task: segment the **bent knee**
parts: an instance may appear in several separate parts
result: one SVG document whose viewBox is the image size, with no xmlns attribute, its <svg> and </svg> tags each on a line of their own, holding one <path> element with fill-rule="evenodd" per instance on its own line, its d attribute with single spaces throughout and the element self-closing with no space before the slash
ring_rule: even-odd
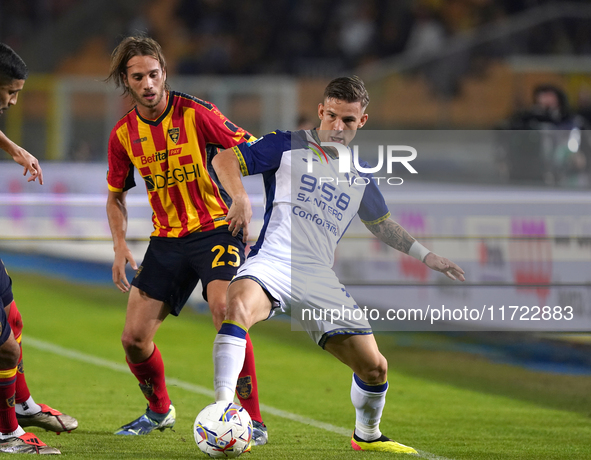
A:
<svg viewBox="0 0 591 460">
<path fill-rule="evenodd" d="M 20 349 L 19 345 L 16 341 L 12 335 L 5 343 L 0 346 L 0 369 L 11 369 L 16 367 L 18 363 L 20 355 Z"/>
<path fill-rule="evenodd" d="M 5 309 L 7 315 L 7 319 L 10 326 L 16 338 L 20 336 L 23 326 L 22 316 L 20 312 L 17 307 L 16 302 L 13 300 Z"/>
<path fill-rule="evenodd" d="M 139 335 L 131 333 L 124 332 L 121 337 L 121 342 L 125 351 L 129 354 L 140 352 L 146 352 L 150 347 L 151 341 Z"/>
<path fill-rule="evenodd" d="M 359 378 L 364 382 L 371 385 L 375 385 L 383 383 L 387 380 L 387 376 L 388 366 L 387 361 L 384 357 L 380 355 L 380 357 L 375 360 L 371 362 L 367 363 L 359 369 L 356 372 Z"/>
<path fill-rule="evenodd" d="M 213 322 L 215 326 L 218 331 L 222 323 L 226 317 L 227 307 L 225 301 L 217 300 L 219 301 L 212 301 L 208 303 L 212 316 Z"/>
<path fill-rule="evenodd" d="M 241 297 L 237 296 L 229 299 L 227 305 L 225 318 L 229 320 L 242 322 L 251 316 L 251 312 L 249 307 L 247 303 L 243 301 Z"/>
</svg>

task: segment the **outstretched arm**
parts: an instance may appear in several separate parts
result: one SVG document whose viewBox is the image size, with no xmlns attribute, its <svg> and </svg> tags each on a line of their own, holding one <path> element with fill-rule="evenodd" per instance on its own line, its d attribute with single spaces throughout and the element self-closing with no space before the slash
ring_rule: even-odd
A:
<svg viewBox="0 0 591 460">
<path fill-rule="evenodd" d="M 252 211 L 250 201 L 242 183 L 240 167 L 239 162 L 232 149 L 225 149 L 213 157 L 212 164 L 223 187 L 233 200 L 227 216 L 228 228 L 235 237 L 242 228 L 243 232 L 243 240 L 246 244 L 248 237 L 248 228 L 252 215 Z"/>
<path fill-rule="evenodd" d="M 8 153 L 12 157 L 15 162 L 24 167 L 23 175 L 26 176 L 27 172 L 31 174 L 30 175 L 28 182 L 39 180 L 39 184 L 43 185 L 43 179 L 42 170 L 37 159 L 27 151 L 13 142 L 0 130 L 0 148 Z"/>
<path fill-rule="evenodd" d="M 403 227 L 391 219 L 387 219 L 377 224 L 371 225 L 366 224 L 366 227 L 379 239 L 390 246 L 399 251 L 412 256 L 422 261 L 430 268 L 443 273 L 452 280 L 458 279 L 464 282 L 464 271 L 455 263 L 428 250 L 414 239 Z"/>
</svg>

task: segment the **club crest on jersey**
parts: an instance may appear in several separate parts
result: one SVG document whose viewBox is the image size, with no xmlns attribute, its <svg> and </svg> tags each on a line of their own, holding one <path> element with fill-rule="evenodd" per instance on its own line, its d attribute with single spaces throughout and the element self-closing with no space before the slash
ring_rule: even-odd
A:
<svg viewBox="0 0 591 460">
<path fill-rule="evenodd" d="M 252 380 L 251 376 L 244 376 L 246 377 L 239 378 L 237 382 L 236 390 L 239 396 L 245 399 L 249 398 L 252 392 Z"/>
<path fill-rule="evenodd" d="M 175 144 L 178 142 L 180 134 L 180 128 L 176 127 L 178 128 L 172 128 L 168 130 L 168 134 L 171 139 Z"/>
</svg>

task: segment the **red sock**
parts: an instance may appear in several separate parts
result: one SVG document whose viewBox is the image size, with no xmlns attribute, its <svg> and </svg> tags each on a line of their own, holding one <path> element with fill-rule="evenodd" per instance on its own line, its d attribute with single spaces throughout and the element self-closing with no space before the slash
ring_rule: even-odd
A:
<svg viewBox="0 0 591 460">
<path fill-rule="evenodd" d="M 256 376 L 253 346 L 251 342 L 249 334 L 246 334 L 246 352 L 244 364 L 239 376 L 237 383 L 236 392 L 241 405 L 245 408 L 254 421 L 262 422 L 262 418 L 260 412 L 259 403 L 258 388 Z"/>
<path fill-rule="evenodd" d="M 16 381 L 15 390 L 15 402 L 18 404 L 23 403 L 29 399 L 31 395 L 30 391 L 27 384 L 24 372 L 22 356 L 22 348 L 21 346 L 19 360 L 17 367 Z"/>
<path fill-rule="evenodd" d="M 9 433 L 15 431 L 18 426 L 18 422 L 16 418 L 15 405 L 16 368 L 11 369 L 4 369 L 0 370 L 0 433 Z"/>
<path fill-rule="evenodd" d="M 31 395 L 25 378 L 22 357 L 22 348 L 21 344 L 23 324 L 21 314 L 17 307 L 17 306 L 14 300 L 10 305 L 10 312 L 8 318 L 8 322 L 14 334 L 14 337 L 21 347 L 19 361 L 17 366 L 16 383 L 16 387 L 15 403 L 22 403 L 28 400 Z"/>
<path fill-rule="evenodd" d="M 169 410 L 170 405 L 170 401 L 165 382 L 164 370 L 164 366 L 161 355 L 155 344 L 154 347 L 154 352 L 146 361 L 136 364 L 132 363 L 127 360 L 128 365 L 131 371 L 138 379 L 140 388 L 144 394 L 149 403 L 149 408 L 154 412 L 164 414 Z"/>
</svg>

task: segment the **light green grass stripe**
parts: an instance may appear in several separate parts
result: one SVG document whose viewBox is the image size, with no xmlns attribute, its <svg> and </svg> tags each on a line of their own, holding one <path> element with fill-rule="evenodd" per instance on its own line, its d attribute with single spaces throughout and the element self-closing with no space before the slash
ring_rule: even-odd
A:
<svg viewBox="0 0 591 460">
<path fill-rule="evenodd" d="M 66 348 L 41 340 L 28 336 L 26 338 L 26 345 L 31 346 L 40 350 L 53 353 L 60 356 L 106 368 L 119 372 L 130 373 L 128 366 L 74 350 Z M 265 405 L 261 403 L 260 407 L 261 411 L 280 417 L 338 434 L 349 437 L 351 436 L 351 430 L 335 426 L 331 424 L 322 422 Z M 214 392 L 210 389 L 174 378 L 166 377 L 168 385 L 174 386 L 195 393 L 214 398 Z M 419 457 L 431 460 L 453 460 L 447 458 L 438 456 L 424 451 L 419 451 Z"/>
<path fill-rule="evenodd" d="M 26 345 L 30 345 L 37 349 L 49 352 L 83 362 L 125 373 L 129 373 L 130 371 L 127 365 L 117 363 L 70 349 L 67 349 L 57 345 L 27 336 L 26 339 Z M 261 404 L 260 407 L 261 411 L 284 418 L 319 428 L 338 434 L 346 436 L 351 436 L 351 430 L 349 430 L 326 423 Z M 214 391 L 210 389 L 166 376 L 167 385 L 176 387 L 212 398 L 214 398 Z"/>
<path fill-rule="evenodd" d="M 101 367 L 109 368 L 109 369 L 121 372 L 130 372 L 128 366 L 123 364 L 117 363 L 70 349 L 67 349 L 57 345 L 31 337 L 27 334 L 25 342 L 27 346 L 31 346 L 40 350 L 50 352 L 58 355 Z"/>
</svg>

